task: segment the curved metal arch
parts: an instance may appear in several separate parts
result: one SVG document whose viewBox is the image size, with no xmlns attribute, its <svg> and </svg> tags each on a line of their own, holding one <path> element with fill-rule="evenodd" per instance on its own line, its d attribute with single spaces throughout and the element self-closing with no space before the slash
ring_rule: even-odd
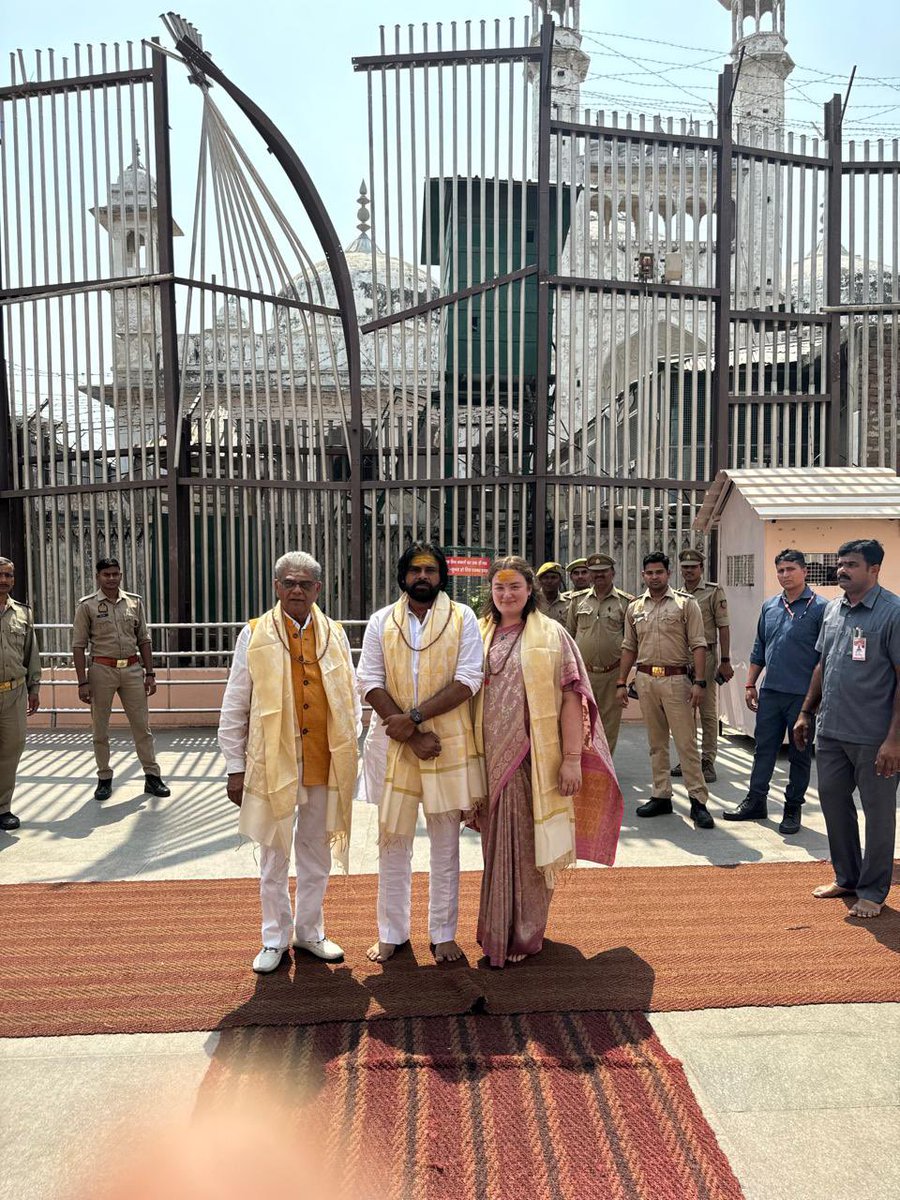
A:
<svg viewBox="0 0 900 1200">
<path fill-rule="evenodd" d="M 210 58 L 208 54 L 187 35 L 176 38 L 175 48 L 183 57 L 193 78 L 205 76 L 219 85 L 244 114 L 259 134 L 284 171 L 309 218 L 323 251 L 332 276 L 346 345 L 350 395 L 349 454 L 351 466 L 350 485 L 351 560 L 355 565 L 351 575 L 351 619 L 362 619 L 367 615 L 364 610 L 364 580 L 362 544 L 363 525 L 362 452 L 362 411 L 360 337 L 354 296 L 347 262 L 335 228 L 308 171 L 281 130 Z"/>
</svg>

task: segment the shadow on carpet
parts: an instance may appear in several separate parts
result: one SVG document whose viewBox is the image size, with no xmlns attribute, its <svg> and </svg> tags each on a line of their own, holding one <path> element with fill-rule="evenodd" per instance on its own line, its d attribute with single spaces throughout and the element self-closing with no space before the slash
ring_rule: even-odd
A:
<svg viewBox="0 0 900 1200">
<path fill-rule="evenodd" d="M 419 1200 L 533 1200 L 607 1197 L 626 1200 L 739 1200 L 743 1194 L 689 1087 L 682 1066 L 665 1051 L 641 1013 L 581 1013 L 386 1019 L 301 1027 L 230 1030 L 223 1034 L 199 1095 L 199 1113 L 256 1112 L 262 1095 L 289 1119 L 305 1142 L 315 1148 L 313 1162 L 324 1174 L 320 1194 L 353 1197 L 415 1197 Z"/>
</svg>

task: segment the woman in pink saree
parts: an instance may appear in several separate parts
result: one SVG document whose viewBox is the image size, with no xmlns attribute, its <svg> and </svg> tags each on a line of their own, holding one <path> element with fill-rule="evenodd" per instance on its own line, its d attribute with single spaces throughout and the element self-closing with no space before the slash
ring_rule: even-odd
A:
<svg viewBox="0 0 900 1200">
<path fill-rule="evenodd" d="M 485 684 L 475 701 L 476 741 L 485 758 L 489 797 L 471 823 L 481 832 L 484 861 L 477 938 L 492 967 L 520 961 L 541 951 L 553 891 L 559 871 L 574 865 L 577 856 L 612 865 L 622 816 L 622 799 L 584 665 L 576 645 L 561 624 L 542 615 L 536 608 L 534 571 L 523 558 L 512 556 L 494 561 L 489 574 L 490 596 L 481 627 L 485 645 Z M 576 798 L 584 786 L 583 763 L 590 774 L 589 836 L 576 828 Z"/>
</svg>

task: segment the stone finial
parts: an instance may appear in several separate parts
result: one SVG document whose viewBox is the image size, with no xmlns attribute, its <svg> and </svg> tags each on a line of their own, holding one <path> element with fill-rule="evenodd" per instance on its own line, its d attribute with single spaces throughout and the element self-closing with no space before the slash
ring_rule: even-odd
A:
<svg viewBox="0 0 900 1200">
<path fill-rule="evenodd" d="M 360 191 L 357 201 L 359 206 L 357 215 L 358 219 L 357 229 L 363 237 L 367 237 L 370 229 L 369 200 L 365 180 L 361 180 Z"/>
</svg>

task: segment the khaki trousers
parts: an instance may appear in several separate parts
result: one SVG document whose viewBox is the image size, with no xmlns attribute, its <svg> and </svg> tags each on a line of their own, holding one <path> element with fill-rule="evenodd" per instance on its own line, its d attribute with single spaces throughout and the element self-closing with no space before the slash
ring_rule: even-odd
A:
<svg viewBox="0 0 900 1200">
<path fill-rule="evenodd" d="M 114 772 L 110 769 L 109 720 L 114 696 L 118 693 L 129 723 L 138 756 L 145 774 L 160 776 L 160 769 L 155 757 L 154 741 L 149 727 L 149 713 L 142 666 L 138 663 L 123 669 L 92 663 L 88 673 L 92 696 L 91 709 L 93 732 L 93 744 L 99 779 L 111 779 Z"/>
<path fill-rule="evenodd" d="M 685 785 L 690 796 L 703 804 L 707 804 L 708 792 L 702 773 L 700 758 L 697 747 L 695 716 L 690 704 L 691 685 L 686 675 L 657 678 L 638 671 L 635 681 L 647 730 L 653 780 L 652 797 L 670 800 L 672 793 L 670 770 L 669 740 L 670 732 L 680 759 Z"/>
<path fill-rule="evenodd" d="M 10 811 L 15 784 L 17 768 L 25 746 L 26 732 L 27 690 L 24 684 L 15 689 L 0 693 L 0 815 Z"/>
<path fill-rule="evenodd" d="M 619 734 L 623 710 L 617 698 L 616 681 L 619 677 L 619 667 L 604 673 L 587 672 L 611 753 L 615 750 Z"/>
<path fill-rule="evenodd" d="M 706 678 L 707 684 L 699 711 L 701 730 L 701 760 L 715 762 L 717 751 L 719 725 L 718 714 L 718 686 L 715 682 L 715 675 L 719 666 L 718 654 L 715 648 L 707 647 Z"/>
</svg>

